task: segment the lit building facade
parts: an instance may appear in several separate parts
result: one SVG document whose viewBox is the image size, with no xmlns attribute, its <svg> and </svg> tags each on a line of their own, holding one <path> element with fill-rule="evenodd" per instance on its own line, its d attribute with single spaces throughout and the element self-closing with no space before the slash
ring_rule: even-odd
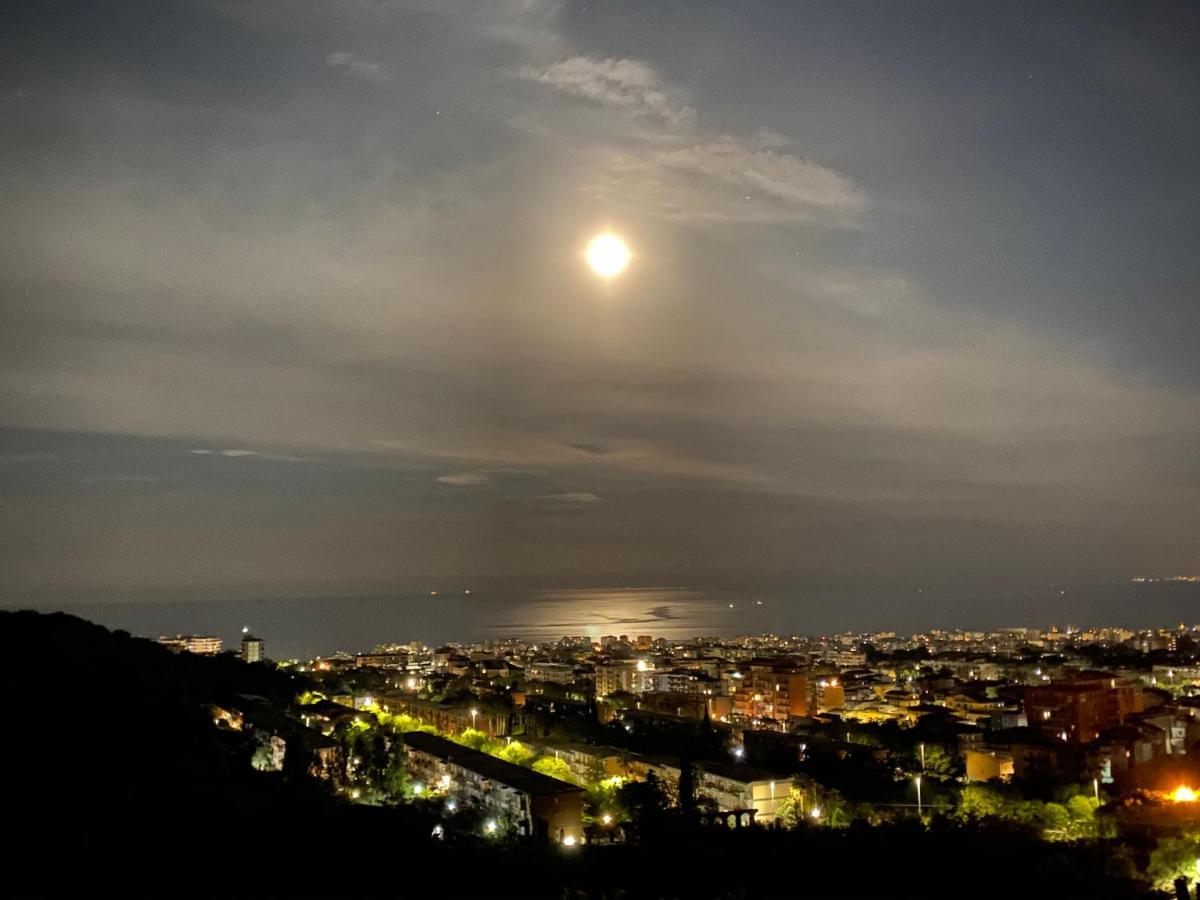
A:
<svg viewBox="0 0 1200 900">
<path fill-rule="evenodd" d="M 622 692 L 634 692 L 634 680 L 637 673 L 636 663 L 632 660 L 620 660 L 611 662 L 595 664 L 595 692 L 597 697 L 603 697 L 613 693 Z"/>
<path fill-rule="evenodd" d="M 174 636 L 159 636 L 158 643 L 176 651 L 184 651 L 204 655 L 214 655 L 220 653 L 222 646 L 222 639 L 214 636 L 194 635 L 176 635 Z"/>
<path fill-rule="evenodd" d="M 241 646 L 241 655 L 244 662 L 251 663 L 261 662 L 265 659 L 264 646 L 264 642 L 260 639 L 250 634 L 243 635 Z"/>
<path fill-rule="evenodd" d="M 407 764 L 410 777 L 461 802 L 472 804 L 524 837 L 537 841 L 572 844 L 582 840 L 583 791 L 580 787 L 530 770 L 428 733 L 411 732 L 403 736 Z"/>
<path fill-rule="evenodd" d="M 1124 723 L 1128 716 L 1144 711 L 1140 686 L 1105 676 L 1027 687 L 1025 691 L 1025 709 L 1029 725 L 1039 729 L 1053 739 L 1080 744 L 1096 740 L 1102 732 Z"/>
</svg>

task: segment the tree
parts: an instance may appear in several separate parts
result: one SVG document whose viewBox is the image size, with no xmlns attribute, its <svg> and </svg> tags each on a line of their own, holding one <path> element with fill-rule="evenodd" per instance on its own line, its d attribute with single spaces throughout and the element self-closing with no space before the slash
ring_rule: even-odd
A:
<svg viewBox="0 0 1200 900">
<path fill-rule="evenodd" d="M 1071 837 L 1078 839 L 1096 837 L 1098 832 L 1096 814 L 1098 804 L 1094 797 L 1079 794 L 1070 798 L 1065 805 L 1069 818 L 1068 829 Z"/>
<path fill-rule="evenodd" d="M 405 764 L 403 744 L 397 739 L 393 744 L 389 758 L 381 780 L 381 787 L 383 792 L 392 803 L 399 803 L 407 798 L 409 791 L 409 780 Z"/>
<path fill-rule="evenodd" d="M 531 747 L 518 741 L 512 741 L 495 751 L 495 755 L 499 758 L 514 764 L 528 767 L 532 765 L 538 755 Z"/>
<path fill-rule="evenodd" d="M 804 802 L 804 796 L 797 788 L 793 787 L 785 798 L 778 802 L 776 806 L 776 819 L 782 827 L 790 829 L 797 827 L 805 821 Z"/>
<path fill-rule="evenodd" d="M 955 816 L 962 820 L 978 820 L 992 818 L 1005 818 L 1006 800 L 998 791 L 981 784 L 968 784 L 961 791 Z"/>
<path fill-rule="evenodd" d="M 823 823 L 831 827 L 842 827 L 849 824 L 852 817 L 850 806 L 840 792 L 803 776 L 797 776 L 787 796 L 776 805 L 776 816 L 784 828 L 793 828 L 803 824 Z"/>
<path fill-rule="evenodd" d="M 1170 887 L 1175 878 L 1182 877 L 1193 879 L 1200 879 L 1200 833 L 1194 832 L 1162 840 L 1151 854 L 1147 873 L 1157 886 L 1165 889 Z"/>
<path fill-rule="evenodd" d="M 1071 817 L 1066 807 L 1054 802 L 1048 802 L 1041 805 L 1039 818 L 1045 830 L 1051 836 L 1062 838 L 1069 836 L 1069 828 L 1071 821 Z"/>
<path fill-rule="evenodd" d="M 620 789 L 628 780 L 620 777 L 610 777 L 589 781 L 585 788 L 585 811 L 594 819 L 602 818 L 606 814 L 610 815 L 615 821 L 620 821 L 627 817 L 627 812 L 621 803 L 619 796 Z"/>
<path fill-rule="evenodd" d="M 395 731 L 399 733 L 404 733 L 416 731 L 422 731 L 432 733 L 436 733 L 436 729 L 431 725 L 423 723 L 415 717 L 405 714 L 398 714 L 391 717 L 389 723 L 390 727 Z"/>
<path fill-rule="evenodd" d="M 460 734 L 453 738 L 456 742 L 472 749 L 488 752 L 487 748 L 490 742 L 489 737 L 483 732 L 472 728 L 468 728 L 463 730 Z"/>
<path fill-rule="evenodd" d="M 621 785 L 617 792 L 617 800 L 627 812 L 629 820 L 636 826 L 640 828 L 660 820 L 669 805 L 668 797 L 660 780 L 651 772 L 644 781 L 628 781 Z"/>
<path fill-rule="evenodd" d="M 573 783 L 578 783 L 566 762 L 561 759 L 553 757 L 543 757 L 533 762 L 532 769 L 536 772 L 556 779 Z"/>
<path fill-rule="evenodd" d="M 921 774 L 931 777 L 944 780 L 954 776 L 955 770 L 959 768 L 959 764 L 957 758 L 948 753 L 941 744 L 926 744 L 925 751 L 924 767 Z"/>
</svg>

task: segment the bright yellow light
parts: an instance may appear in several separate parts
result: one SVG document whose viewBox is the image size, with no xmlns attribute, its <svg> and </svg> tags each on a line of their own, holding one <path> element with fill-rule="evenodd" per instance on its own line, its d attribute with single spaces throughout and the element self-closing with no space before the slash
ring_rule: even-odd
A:
<svg viewBox="0 0 1200 900">
<path fill-rule="evenodd" d="M 1192 803 L 1197 801 L 1198 797 L 1197 793 L 1189 787 L 1180 785 L 1170 796 L 1174 802 L 1183 803 Z"/>
<path fill-rule="evenodd" d="M 619 275 L 626 267 L 631 257 L 631 253 L 625 243 L 616 235 L 606 232 L 594 238 L 587 248 L 586 257 L 588 263 L 595 273 L 602 277 L 609 278 Z"/>
</svg>

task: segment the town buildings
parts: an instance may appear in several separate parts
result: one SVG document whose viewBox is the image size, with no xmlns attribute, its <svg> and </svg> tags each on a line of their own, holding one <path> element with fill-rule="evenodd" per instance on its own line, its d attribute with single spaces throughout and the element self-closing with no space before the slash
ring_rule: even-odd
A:
<svg viewBox="0 0 1200 900">
<path fill-rule="evenodd" d="M 241 643 L 241 655 L 244 662 L 251 663 L 260 662 L 265 659 L 264 644 L 262 640 L 247 632 L 243 636 Z"/>
<path fill-rule="evenodd" d="M 565 764 L 573 779 L 588 784 L 607 778 L 656 778 L 677 786 L 690 747 L 671 748 L 671 753 L 638 752 L 617 728 L 634 735 L 649 730 L 684 733 L 686 723 L 718 735 L 726 748 L 693 761 L 695 794 L 708 810 L 753 810 L 756 823 L 770 824 L 794 783 L 792 775 L 823 757 L 834 765 L 876 767 L 906 778 L 925 771 L 915 748 L 931 740 L 942 775 L 973 782 L 1009 781 L 1124 787 L 1134 785 L 1166 757 L 1194 753 L 1200 738 L 1200 693 L 1193 690 L 1199 666 L 1185 655 L 1193 631 L 1126 632 L 1119 629 L 1020 629 L 988 631 L 933 630 L 919 635 L 846 634 L 820 638 L 768 635 L 669 641 L 651 637 L 569 635 L 555 641 L 494 641 L 429 648 L 411 644 L 379 647 L 374 654 L 343 657 L 373 688 L 367 707 L 410 716 L 448 735 L 474 729 L 493 739 L 518 740 Z M 875 725 L 890 725 L 886 746 L 870 738 Z M 566 722 L 598 724 L 609 730 L 565 728 Z M 912 734 L 910 750 L 897 746 Z"/>
<path fill-rule="evenodd" d="M 180 635 L 158 637 L 158 643 L 176 651 L 183 651 L 205 655 L 214 655 L 220 653 L 222 646 L 222 639 L 216 636 L 200 635 Z"/>
<path fill-rule="evenodd" d="M 583 838 L 582 819 L 583 790 L 575 785 L 549 777 L 428 733 L 412 732 L 403 736 L 410 778 L 423 780 L 425 786 L 477 807 L 497 821 L 497 827 L 511 828 L 516 835 L 543 842 L 551 841 L 572 846 Z"/>
</svg>

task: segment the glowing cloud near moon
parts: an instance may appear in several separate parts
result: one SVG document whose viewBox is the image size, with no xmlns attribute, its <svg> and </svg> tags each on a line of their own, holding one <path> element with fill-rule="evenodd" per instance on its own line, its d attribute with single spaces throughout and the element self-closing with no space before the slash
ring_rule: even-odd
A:
<svg viewBox="0 0 1200 900">
<path fill-rule="evenodd" d="M 630 249 L 619 237 L 607 231 L 593 239 L 586 250 L 586 258 L 589 265 L 596 274 L 606 278 L 612 278 L 620 274 L 626 267 L 631 257 Z"/>
</svg>

